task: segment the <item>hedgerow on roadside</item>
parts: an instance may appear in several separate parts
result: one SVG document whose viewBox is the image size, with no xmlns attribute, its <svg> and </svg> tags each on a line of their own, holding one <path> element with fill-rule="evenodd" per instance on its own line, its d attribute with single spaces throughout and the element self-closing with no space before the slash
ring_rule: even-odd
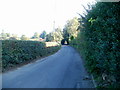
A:
<svg viewBox="0 0 120 90">
<path fill-rule="evenodd" d="M 2 70 L 4 71 L 6 68 L 13 67 L 19 64 L 23 63 L 27 61 L 33 60 L 41 57 L 47 56 L 54 53 L 61 48 L 59 47 L 61 46 L 47 47 L 46 47 L 45 43 L 36 41 L 25 41 L 9 40 L 4 40 L 0 41 L 2 42 Z"/>
<path fill-rule="evenodd" d="M 120 43 L 119 37 L 120 33 L 120 18 L 119 14 L 120 10 L 120 6 L 119 3 L 107 2 L 105 3 L 101 2 L 100 2 L 93 6 L 91 10 L 87 10 L 88 12 L 88 14 L 84 16 L 82 16 L 82 21 L 80 18 L 79 20 L 81 26 L 79 27 L 80 31 L 77 38 L 71 41 L 71 45 L 75 47 L 80 53 L 84 59 L 86 63 L 87 69 L 88 67 L 89 72 L 93 73 L 93 74 L 98 82 L 98 87 L 108 88 L 111 87 L 113 88 L 120 87 L 120 59 L 119 43 Z"/>
</svg>

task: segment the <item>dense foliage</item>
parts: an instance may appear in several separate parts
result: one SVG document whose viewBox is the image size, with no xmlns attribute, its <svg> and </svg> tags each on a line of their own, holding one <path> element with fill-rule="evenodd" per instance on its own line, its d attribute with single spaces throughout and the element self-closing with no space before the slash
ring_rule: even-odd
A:
<svg viewBox="0 0 120 90">
<path fill-rule="evenodd" d="M 77 31 L 79 24 L 78 19 L 79 18 L 75 17 L 72 19 L 67 21 L 67 24 L 64 26 L 63 31 L 63 36 L 65 40 L 73 40 L 76 36 L 77 38 L 77 35 L 78 31 Z"/>
<path fill-rule="evenodd" d="M 80 25 L 83 25 L 79 27 L 80 31 L 77 38 L 72 41 L 71 40 L 71 44 L 79 50 L 82 56 L 86 62 L 86 65 L 91 73 L 95 76 L 96 80 L 98 80 L 99 81 L 98 86 L 103 87 L 120 87 L 120 62 L 119 58 L 120 58 L 119 46 L 120 40 L 119 41 L 120 29 L 120 18 L 119 14 L 120 10 L 120 6 L 119 3 L 108 2 L 104 3 L 102 2 L 100 2 L 93 6 L 91 10 L 87 10 L 88 14 L 84 16 L 82 16 L 82 19 L 79 19 Z"/>
<path fill-rule="evenodd" d="M 56 42 L 60 43 L 63 38 L 61 28 L 59 27 L 55 29 L 56 30 L 46 35 L 46 42 Z"/>
<path fill-rule="evenodd" d="M 35 59 L 46 56 L 52 54 L 57 51 L 60 47 L 58 46 L 53 47 L 49 47 L 47 48 L 45 44 L 45 43 L 34 41 L 19 41 L 15 40 L 17 41 L 9 40 L 2 40 L 2 62 L 3 72 L 4 70 L 4 69 L 15 66 L 15 65 L 20 64 L 27 61 Z"/>
</svg>

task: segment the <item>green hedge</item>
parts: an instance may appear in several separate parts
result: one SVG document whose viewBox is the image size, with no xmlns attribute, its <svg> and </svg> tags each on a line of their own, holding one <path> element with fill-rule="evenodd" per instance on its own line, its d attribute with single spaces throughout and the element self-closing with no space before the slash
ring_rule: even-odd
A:
<svg viewBox="0 0 120 90">
<path fill-rule="evenodd" d="M 82 15 L 82 21 L 80 21 L 80 23 L 82 26 L 82 28 L 80 28 L 80 32 L 75 40 L 71 41 L 71 45 L 78 49 L 86 62 L 86 66 L 87 66 L 89 71 L 95 76 L 96 80 L 98 80 L 99 81 L 98 86 L 101 87 L 120 87 L 120 54 L 119 47 L 120 39 L 119 41 L 120 29 L 120 16 L 119 18 L 120 7 L 119 3 L 108 2 L 104 3 L 100 2 L 94 6 L 93 5 L 92 10 L 88 10 L 88 14 L 84 17 Z M 105 81 L 104 79 L 105 76 Z"/>
<path fill-rule="evenodd" d="M 49 55 L 55 52 L 59 49 L 60 49 L 60 46 L 52 47 L 47 48 L 45 45 L 46 44 L 41 42 L 35 41 L 19 41 L 15 40 L 17 41 L 9 40 L 2 40 L 2 65 L 3 71 L 7 68 L 17 66 L 15 65 L 20 64 L 27 61 L 35 59 Z"/>
</svg>

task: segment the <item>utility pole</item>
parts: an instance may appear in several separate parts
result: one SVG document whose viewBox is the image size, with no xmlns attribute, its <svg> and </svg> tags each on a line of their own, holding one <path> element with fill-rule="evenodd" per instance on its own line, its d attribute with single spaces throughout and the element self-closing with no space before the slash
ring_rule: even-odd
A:
<svg viewBox="0 0 120 90">
<path fill-rule="evenodd" d="M 55 19 L 53 22 L 53 31 L 55 31 Z"/>
<path fill-rule="evenodd" d="M 53 19 L 54 17 L 53 24 L 53 31 L 55 31 L 55 23 L 57 22 L 55 22 L 56 10 L 56 0 L 54 0 L 54 15 Z"/>
</svg>

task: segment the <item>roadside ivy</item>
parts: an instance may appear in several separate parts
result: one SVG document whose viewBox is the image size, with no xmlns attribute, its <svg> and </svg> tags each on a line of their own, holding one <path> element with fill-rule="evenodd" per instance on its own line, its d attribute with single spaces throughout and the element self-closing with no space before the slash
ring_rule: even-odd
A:
<svg viewBox="0 0 120 90">
<path fill-rule="evenodd" d="M 101 81 L 103 82 L 98 83 L 98 86 L 101 87 L 111 87 L 113 88 L 120 87 L 120 59 L 119 43 L 120 43 L 119 37 L 120 33 L 120 18 L 119 14 L 120 10 L 120 6 L 119 3 L 111 2 L 102 3 L 104 2 L 99 2 L 94 6 L 93 6 L 91 10 L 88 10 L 88 14 L 83 17 L 82 15 L 82 21 L 80 18 L 79 21 L 82 26 L 82 29 L 80 25 L 80 32 L 77 38 L 71 41 L 71 45 L 75 47 L 80 52 L 86 63 L 86 65 L 89 71 L 94 74 L 97 80 L 99 77 L 99 81 Z M 106 76 L 105 80 L 103 80 L 103 75 L 107 75 Z M 101 80 L 100 79 L 101 76 Z M 75 43 L 77 44 L 74 44 Z"/>
</svg>

